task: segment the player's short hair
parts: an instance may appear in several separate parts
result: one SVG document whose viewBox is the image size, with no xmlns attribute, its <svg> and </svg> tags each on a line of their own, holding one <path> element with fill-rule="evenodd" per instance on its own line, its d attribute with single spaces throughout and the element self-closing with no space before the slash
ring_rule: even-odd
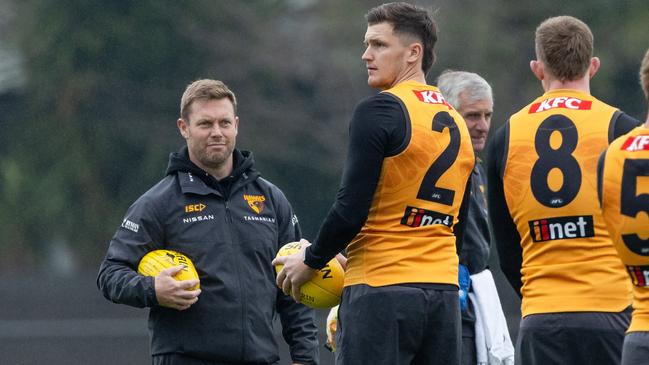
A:
<svg viewBox="0 0 649 365">
<path fill-rule="evenodd" d="M 217 100 L 227 98 L 232 102 L 235 113 L 236 114 L 237 105 L 236 96 L 222 81 L 209 79 L 200 79 L 202 80 L 197 80 L 188 85 L 181 98 L 180 111 L 180 116 L 185 122 L 189 123 L 189 115 L 191 112 L 191 106 L 194 101 L 199 100 Z"/>
<path fill-rule="evenodd" d="M 489 100 L 493 105 L 493 100 L 492 89 L 488 82 L 482 77 L 475 73 L 463 71 L 445 70 L 438 78 L 437 85 L 447 102 L 452 105 L 455 109 L 459 109 L 459 102 L 460 94 L 464 94 L 470 102 L 474 102 L 484 100 Z"/>
<path fill-rule="evenodd" d="M 536 57 L 542 62 L 552 75 L 561 81 L 570 81 L 578 79 L 584 76 L 588 69 L 593 55 L 594 39 L 590 28 L 582 21 L 571 16 L 559 16 L 546 19 L 536 28 L 535 39 Z"/>
<path fill-rule="evenodd" d="M 437 41 L 437 29 L 431 15 L 427 10 L 412 4 L 401 2 L 393 2 L 380 5 L 369 10 L 365 17 L 369 25 L 373 25 L 386 22 L 392 25 L 394 34 L 400 36 L 404 35 L 413 37 L 422 43 L 423 50 L 422 67 L 424 74 L 428 73 L 435 61 L 435 57 L 434 48 Z"/>
<path fill-rule="evenodd" d="M 640 83 L 646 99 L 649 103 L 649 48 L 643 58 L 640 69 Z"/>
</svg>

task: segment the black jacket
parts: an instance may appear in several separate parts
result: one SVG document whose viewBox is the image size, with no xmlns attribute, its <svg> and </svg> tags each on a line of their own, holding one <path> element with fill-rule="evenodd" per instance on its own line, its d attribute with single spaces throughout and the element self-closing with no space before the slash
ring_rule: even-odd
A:
<svg viewBox="0 0 649 365">
<path fill-rule="evenodd" d="M 469 207 L 467 212 L 466 221 L 464 228 L 463 243 L 459 257 L 460 263 L 466 265 L 471 275 L 481 272 L 487 268 L 490 252 L 490 229 L 488 221 L 485 192 L 485 182 L 484 171 L 481 162 L 477 159 L 471 178 L 471 186 Z"/>
<path fill-rule="evenodd" d="M 170 154 L 167 176 L 138 199 L 128 210 L 122 224 L 111 241 L 98 275 L 97 284 L 105 297 L 114 302 L 139 307 L 150 307 L 149 324 L 152 354 L 180 353 L 217 362 L 273 363 L 279 360 L 278 349 L 273 330 L 273 322 L 279 312 L 285 339 L 289 345 L 293 362 L 317 364 L 318 346 L 314 311 L 296 303 L 276 287 L 274 269 L 271 262 L 279 248 L 285 243 L 299 240 L 301 236 L 297 220 L 289 203 L 279 188 L 261 177 L 252 167 L 253 161 L 251 152 L 234 150 L 234 170 L 231 176 L 218 181 L 189 161 L 186 147 L 181 152 Z M 171 249 L 185 254 L 193 261 L 200 278 L 201 293 L 197 302 L 184 312 L 157 306 L 153 277 L 145 277 L 136 273 L 138 262 L 146 253 L 155 249 Z"/>
</svg>

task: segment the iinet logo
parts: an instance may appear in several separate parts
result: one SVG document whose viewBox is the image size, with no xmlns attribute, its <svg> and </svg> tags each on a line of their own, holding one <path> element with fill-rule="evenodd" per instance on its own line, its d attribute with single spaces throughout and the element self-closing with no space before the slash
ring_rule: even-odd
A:
<svg viewBox="0 0 649 365">
<path fill-rule="evenodd" d="M 649 266 L 627 266 L 627 270 L 631 278 L 634 285 L 639 286 L 645 286 L 643 287 L 649 286 Z"/>
<path fill-rule="evenodd" d="M 591 110 L 592 101 L 577 99 L 579 98 L 567 97 L 557 97 L 555 98 L 550 98 L 534 104 L 529 108 L 529 114 L 541 112 L 552 109 L 562 108 L 566 109 L 579 110 Z"/>
<path fill-rule="evenodd" d="M 418 227 L 434 225 L 443 225 L 449 227 L 453 224 L 453 216 L 437 212 L 415 207 L 408 206 L 405 211 L 400 223 L 407 226 L 414 227 Z"/>
<path fill-rule="evenodd" d="M 528 222 L 530 230 L 531 236 L 534 242 L 540 242 L 563 239 L 570 239 L 590 237 L 594 236 L 593 220 L 591 216 L 569 216 L 565 217 L 558 217 L 541 219 Z"/>
<path fill-rule="evenodd" d="M 430 104 L 440 104 L 445 105 L 451 109 L 453 108 L 447 102 L 441 93 L 431 90 L 413 90 L 418 99 L 422 102 Z"/>
<path fill-rule="evenodd" d="M 649 135 L 639 135 L 637 136 L 632 136 L 627 139 L 622 146 L 621 149 L 631 152 L 642 151 L 649 150 Z"/>
</svg>

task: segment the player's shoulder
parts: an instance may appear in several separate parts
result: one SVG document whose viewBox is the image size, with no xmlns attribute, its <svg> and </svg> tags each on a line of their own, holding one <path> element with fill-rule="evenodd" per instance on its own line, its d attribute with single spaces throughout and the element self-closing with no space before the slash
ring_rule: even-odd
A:
<svg viewBox="0 0 649 365">
<path fill-rule="evenodd" d="M 355 108 L 351 124 L 351 128 L 355 130 L 365 130 L 364 134 L 370 131 L 376 131 L 389 130 L 394 127 L 394 123 L 401 120 L 405 121 L 406 117 L 406 111 L 400 100 L 393 95 L 386 93 L 379 93 L 361 100 Z"/>
<path fill-rule="evenodd" d="M 369 96 L 363 99 L 357 104 L 356 109 L 366 111 L 376 110 L 391 109 L 400 108 L 401 103 L 399 99 L 394 95 L 388 92 L 381 92 L 376 94 Z"/>
<path fill-rule="evenodd" d="M 607 150 L 624 152 L 622 151 L 632 152 L 649 150 L 649 129 L 641 125 L 635 127 L 614 139 L 610 144 Z"/>
<path fill-rule="evenodd" d="M 519 120 L 523 119 L 528 115 L 530 114 L 530 110 L 543 99 L 543 95 L 540 96 L 530 101 L 518 110 L 511 114 L 509 118 L 507 123 L 518 123 Z"/>
</svg>

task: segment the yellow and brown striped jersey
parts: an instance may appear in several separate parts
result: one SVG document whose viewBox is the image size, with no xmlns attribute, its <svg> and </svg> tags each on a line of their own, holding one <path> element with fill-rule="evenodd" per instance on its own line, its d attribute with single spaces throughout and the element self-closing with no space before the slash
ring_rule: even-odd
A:
<svg viewBox="0 0 649 365">
<path fill-rule="evenodd" d="M 629 332 L 640 331 L 649 331 L 649 128 L 639 127 L 627 134 L 615 140 L 601 157 L 598 172 L 599 187 L 603 216 L 619 255 L 626 267 L 633 284 L 634 299 L 633 304 L 634 310 Z"/>
<path fill-rule="evenodd" d="M 458 215 L 469 177 L 473 168 L 475 159 L 468 130 L 462 118 L 445 100 L 437 88 L 413 81 L 406 81 L 384 92 L 396 97 L 402 106 L 410 132 L 409 140 L 400 153 L 383 159 L 382 167 L 365 224 L 347 248 L 348 262 L 344 285 L 364 284 L 379 286 L 402 283 L 424 283 L 457 284 L 457 265 L 456 238 L 452 229 L 458 220 Z"/>
</svg>

